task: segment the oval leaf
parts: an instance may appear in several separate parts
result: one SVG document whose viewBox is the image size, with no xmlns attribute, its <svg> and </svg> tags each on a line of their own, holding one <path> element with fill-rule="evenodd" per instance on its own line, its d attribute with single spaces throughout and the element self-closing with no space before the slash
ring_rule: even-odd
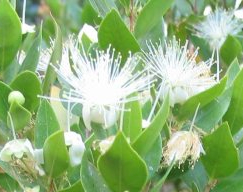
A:
<svg viewBox="0 0 243 192">
<path fill-rule="evenodd" d="M 230 131 L 230 129 L 227 123 L 224 123 L 216 130 L 211 134 L 203 138 L 203 146 L 205 151 L 205 155 L 203 156 L 202 157 L 202 161 L 204 165 L 206 170 L 211 178 L 220 178 L 228 176 L 235 172 L 236 170 L 239 166 L 239 155 L 237 150 L 234 144 Z"/>
<path fill-rule="evenodd" d="M 122 132 L 119 132 L 116 137 L 112 145 L 104 155 L 101 155 L 98 161 L 98 167 L 102 175 L 106 181 L 109 187 L 115 192 L 125 192 L 123 191 L 137 192 L 141 191 L 146 182 L 147 178 L 147 171 L 145 163 L 131 147 L 128 143 Z"/>
</svg>

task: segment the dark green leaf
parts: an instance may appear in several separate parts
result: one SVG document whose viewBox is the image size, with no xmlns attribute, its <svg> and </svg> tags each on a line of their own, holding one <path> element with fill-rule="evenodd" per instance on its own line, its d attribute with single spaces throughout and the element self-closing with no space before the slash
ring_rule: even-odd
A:
<svg viewBox="0 0 243 192">
<path fill-rule="evenodd" d="M 44 168 L 47 174 L 52 177 L 55 178 L 61 175 L 62 174 L 68 169 L 69 165 L 69 156 L 66 145 L 65 144 L 64 135 L 63 131 L 58 131 L 48 137 L 44 144 L 43 151 L 44 149 Z"/>
<path fill-rule="evenodd" d="M 226 177 L 230 175 L 236 171 L 239 166 L 239 155 L 237 150 L 234 144 L 233 139 L 230 132 L 230 129 L 227 123 L 224 123 L 211 134 L 204 137 L 203 140 L 203 146 L 205 151 L 205 155 L 203 156 L 202 157 L 202 161 L 204 165 L 206 170 L 211 178 L 219 178 Z"/>
<path fill-rule="evenodd" d="M 60 127 L 57 119 L 53 109 L 48 101 L 43 99 L 41 102 L 37 113 L 35 127 L 35 147 L 38 148 L 42 148 L 46 139 L 52 134 L 60 129 Z"/>
<path fill-rule="evenodd" d="M 145 163 L 131 147 L 128 143 L 125 137 L 122 132 L 119 132 L 116 137 L 111 147 L 107 150 L 105 154 L 101 155 L 98 161 L 98 167 L 102 175 L 106 181 L 109 187 L 115 192 L 125 192 L 123 191 L 137 192 L 141 191 L 146 182 L 147 178 L 147 171 Z"/>
<path fill-rule="evenodd" d="M 102 17 L 105 17 L 107 13 L 111 11 L 113 8 L 117 8 L 116 7 L 114 0 L 89 0 L 90 3 L 94 9 L 95 10 L 96 10 L 98 14 Z"/>
<path fill-rule="evenodd" d="M 85 192 L 82 185 L 80 181 L 77 181 L 76 183 L 69 187 L 65 189 L 58 191 L 61 192 Z"/>
<path fill-rule="evenodd" d="M 30 123 L 31 117 L 31 113 L 26 109 L 22 106 L 16 102 L 12 102 L 14 103 L 11 103 L 9 111 L 10 115 L 11 115 L 11 119 L 10 118 L 7 119 L 7 123 L 10 128 L 11 126 L 11 120 L 12 119 L 15 130 L 17 130 L 17 131 L 24 128 L 24 127 Z"/>
<path fill-rule="evenodd" d="M 134 102 L 130 102 L 125 105 L 125 109 L 126 111 L 124 112 L 123 129 L 122 129 L 125 135 L 130 138 L 130 141 L 133 142 L 138 136 L 142 131 L 142 113 L 140 105 L 141 104 L 137 101 L 132 101 Z"/>
<path fill-rule="evenodd" d="M 83 187 L 86 192 L 93 192 L 97 191 L 102 192 L 111 192 L 111 191 L 107 186 L 104 180 L 94 165 L 89 162 L 87 158 L 87 153 L 85 152 L 82 159 L 81 174 L 81 182 L 82 180 Z"/>
<path fill-rule="evenodd" d="M 17 14 L 8 0 L 1 0 L 0 3 L 0 72 L 4 69 L 11 63 L 15 56 L 17 52 L 21 42 L 22 36 L 21 26 L 19 18 Z"/>
<path fill-rule="evenodd" d="M 104 18 L 104 19 L 101 24 L 98 33 L 99 44 L 102 49 L 105 49 L 109 47 L 109 45 L 110 45 L 117 50 L 116 51 L 121 53 L 123 60 L 124 62 L 128 56 L 130 50 L 133 53 L 140 51 L 139 45 L 133 35 L 130 33 L 122 19 L 117 11 L 113 10 Z"/>
<path fill-rule="evenodd" d="M 25 98 L 25 102 L 23 106 L 24 107 L 29 110 L 32 111 L 33 111 L 38 107 L 39 103 L 40 102 L 38 97 L 37 96 L 41 94 L 41 85 L 39 80 L 35 73 L 28 71 L 24 71 L 17 76 L 10 85 L 13 90 L 17 90 L 21 92 L 24 96 Z"/>
<path fill-rule="evenodd" d="M 17 181 L 16 181 L 8 175 L 6 174 L 1 173 L 3 174 L 0 174 L 0 188 L 1 190 L 1 186 L 5 191 L 6 189 L 6 192 L 13 192 L 19 190 L 19 186 Z"/>
<path fill-rule="evenodd" d="M 33 42 L 29 50 L 28 51 L 26 56 L 20 68 L 20 72 L 26 70 L 27 70 L 35 72 L 38 64 L 40 53 L 40 46 L 42 38 L 42 28 L 41 26 L 38 36 L 36 38 Z"/>
<path fill-rule="evenodd" d="M 138 154 L 142 156 L 144 158 L 149 151 L 160 134 L 161 131 L 166 121 L 167 117 L 169 113 L 169 99 L 168 97 L 164 100 L 163 104 L 160 109 L 151 123 L 138 137 L 134 142 L 132 145 L 132 146 Z"/>
<path fill-rule="evenodd" d="M 7 114 L 10 104 L 9 106 L 8 100 L 8 96 L 12 90 L 10 87 L 2 82 L 0 82 L 0 119 L 4 121 L 6 124 L 7 120 L 8 112 Z"/>
<path fill-rule="evenodd" d="M 148 2 L 143 8 L 137 19 L 134 32 L 136 37 L 139 38 L 143 37 L 147 33 L 156 25 L 161 21 L 161 18 L 166 12 L 170 7 L 174 1 L 175 0 L 149 0 Z"/>
<path fill-rule="evenodd" d="M 237 59 L 235 59 L 231 64 L 228 69 L 227 72 L 228 81 L 227 82 L 227 87 L 231 86 L 237 76 L 238 72 L 240 71 L 240 67 Z"/>
<path fill-rule="evenodd" d="M 229 65 L 230 65 L 233 60 L 238 56 L 241 54 L 242 48 L 240 42 L 234 37 L 229 35 L 222 46 L 220 50 L 220 53 L 221 57 L 226 64 Z"/>
<path fill-rule="evenodd" d="M 62 58 L 62 33 L 60 28 L 56 22 L 54 18 L 52 18 L 52 21 L 55 28 L 55 38 L 53 51 L 51 56 L 50 63 L 51 63 L 56 66 L 57 65 L 58 65 Z M 43 94 L 48 95 L 48 92 L 49 94 L 51 84 L 55 81 L 56 77 L 56 74 L 53 68 L 49 65 L 48 64 L 48 68 L 47 68 L 45 77 L 43 81 Z"/>
<path fill-rule="evenodd" d="M 212 87 L 190 98 L 180 107 L 179 112 L 178 118 L 179 120 L 183 120 L 189 117 L 193 114 L 194 114 L 197 107 L 200 103 L 200 107 L 202 107 L 209 103 L 218 96 L 222 93 L 226 85 L 227 79 L 225 76 L 219 83 L 218 83 Z"/>
<path fill-rule="evenodd" d="M 234 134 L 236 133 L 241 129 L 243 125 L 243 120 L 242 122 L 243 116 L 243 88 L 242 84 L 243 80 L 243 70 L 241 70 L 234 81 L 233 86 L 233 93 L 231 101 L 229 108 L 224 117 L 224 121 L 228 121 L 229 125 L 231 129 L 232 134 Z"/>
</svg>

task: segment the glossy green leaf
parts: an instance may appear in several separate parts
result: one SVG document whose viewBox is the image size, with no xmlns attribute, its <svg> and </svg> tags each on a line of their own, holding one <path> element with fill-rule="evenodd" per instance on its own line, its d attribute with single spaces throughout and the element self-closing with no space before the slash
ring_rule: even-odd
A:
<svg viewBox="0 0 243 192">
<path fill-rule="evenodd" d="M 195 125 L 203 130 L 208 132 L 212 130 L 222 118 L 226 112 L 229 106 L 231 100 L 232 92 L 232 88 L 228 88 L 218 97 L 216 98 L 208 104 L 203 107 L 198 111 L 195 121 Z"/>
<path fill-rule="evenodd" d="M 147 166 L 149 175 L 149 178 L 152 178 L 154 176 L 155 172 L 157 172 L 160 166 L 160 164 L 162 157 L 162 141 L 161 136 L 158 136 L 158 137 L 151 148 L 150 149 L 143 158 Z"/>
<path fill-rule="evenodd" d="M 212 87 L 190 98 L 180 107 L 179 112 L 178 118 L 179 120 L 183 120 L 193 115 L 194 114 L 197 107 L 200 103 L 200 107 L 202 107 L 209 103 L 218 96 L 222 93 L 225 88 L 227 80 L 227 79 L 225 76 L 221 81 Z"/>
<path fill-rule="evenodd" d="M 59 131 L 52 134 L 52 135 L 48 137 L 44 144 L 43 151 L 44 149 L 44 167 L 45 171 L 47 174 L 48 175 L 54 178 L 55 178 L 61 175 L 62 174 L 68 169 L 69 165 L 69 156 L 66 145 L 65 146 L 64 133 L 63 131 Z"/>
<path fill-rule="evenodd" d="M 114 0 L 89 0 L 90 3 L 94 9 L 94 10 L 98 11 L 97 12 L 101 17 L 105 17 L 108 12 L 109 12 L 114 8 L 115 10 L 116 6 Z"/>
<path fill-rule="evenodd" d="M 9 106 L 8 100 L 8 96 L 9 94 L 12 90 L 9 86 L 2 82 L 0 82 L 0 119 L 4 121 L 6 124 L 7 120 L 8 112 L 7 114 L 10 104 Z"/>
<path fill-rule="evenodd" d="M 10 85 L 13 90 L 17 90 L 21 92 L 24 96 L 25 98 L 25 102 L 23 106 L 24 107 L 29 110 L 32 111 L 34 111 L 38 106 L 40 102 L 38 97 L 36 96 L 41 95 L 42 91 L 41 90 L 41 85 L 39 80 L 35 73 L 28 71 L 24 71 L 17 76 Z"/>
<path fill-rule="evenodd" d="M 62 33 L 60 28 L 56 22 L 54 18 L 52 18 L 52 21 L 55 28 L 55 35 L 54 46 L 50 61 L 54 66 L 58 65 L 62 58 Z M 54 82 L 56 78 L 56 74 L 53 68 L 49 65 L 48 64 L 48 68 L 47 68 L 45 77 L 43 81 L 43 85 L 42 90 L 43 88 L 43 94 L 48 95 L 50 91 L 50 88 L 53 82 Z"/>
<path fill-rule="evenodd" d="M 143 157 L 145 157 L 148 152 L 151 148 L 156 140 L 160 134 L 160 133 L 163 128 L 169 113 L 169 98 L 167 97 L 164 101 L 160 109 L 149 126 L 143 131 L 133 143 L 132 146 L 138 154 L 142 156 Z"/>
<path fill-rule="evenodd" d="M 222 46 L 220 50 L 220 53 L 221 57 L 226 64 L 229 65 L 230 65 L 233 60 L 242 53 L 242 48 L 240 42 L 234 37 L 229 35 Z"/>
<path fill-rule="evenodd" d="M 19 48 L 21 42 L 22 36 L 21 26 L 19 18 L 17 14 L 8 0 L 1 0 L 0 3 L 0 72 L 4 69 L 11 63 L 15 56 Z"/>
<path fill-rule="evenodd" d="M 235 174 L 230 177 L 220 180 L 216 186 L 212 188 L 213 189 L 209 192 L 242 192 L 243 190 L 243 181 L 242 183 L 243 177 L 243 168 L 240 168 Z"/>
<path fill-rule="evenodd" d="M 81 174 L 80 172 L 81 177 L 81 181 L 83 185 L 84 190 L 87 192 L 99 191 L 100 192 L 111 192 L 111 191 L 107 186 L 103 178 L 94 165 L 89 162 L 87 158 L 87 153 L 85 152 L 83 157 L 82 159 Z"/>
<path fill-rule="evenodd" d="M 11 116 L 15 130 L 17 130 L 17 131 L 22 129 L 27 125 L 30 123 L 31 117 L 32 116 L 30 112 L 22 106 L 16 102 L 12 102 L 10 106 L 9 112 Z M 7 123 L 10 128 L 11 126 L 11 120 L 8 116 Z"/>
<path fill-rule="evenodd" d="M 104 18 L 104 19 L 101 24 L 98 33 L 99 44 L 102 49 L 105 49 L 109 47 L 109 45 L 110 45 L 117 50 L 116 51 L 121 53 L 123 60 L 124 62 L 128 56 L 129 52 L 135 53 L 136 52 L 140 51 L 139 45 L 134 37 L 129 31 L 122 19 L 117 11 L 113 10 Z"/>
<path fill-rule="evenodd" d="M 125 135 L 130 138 L 130 141 L 133 142 L 138 136 L 142 131 L 142 113 L 139 101 L 132 101 L 134 102 L 130 102 L 125 105 L 125 109 L 123 121 L 123 129 L 122 129 Z"/>
<path fill-rule="evenodd" d="M 1 189 L 1 188 L 5 190 L 7 191 L 5 192 L 13 192 L 19 190 L 19 187 L 18 182 L 13 179 L 13 178 L 6 174 L 0 173 L 0 191 Z"/>
<path fill-rule="evenodd" d="M 233 87 L 233 92 L 231 102 L 229 108 L 224 117 L 224 121 L 228 121 L 229 125 L 231 129 L 232 134 L 234 134 L 238 132 L 242 127 L 243 125 L 243 120 L 242 122 L 243 116 L 243 88 L 242 84 L 243 80 L 243 70 L 241 70 L 238 74 L 234 82 Z"/>
<path fill-rule="evenodd" d="M 118 132 L 118 133 L 112 145 L 105 153 L 106 154 L 101 155 L 98 161 L 98 167 L 103 177 L 106 181 L 109 187 L 115 192 L 125 192 L 123 191 L 137 192 L 141 191 L 146 182 L 147 178 L 147 169 L 145 163 L 131 147 L 128 143 L 125 137 L 122 132 Z"/>
<path fill-rule="evenodd" d="M 139 38 L 143 37 L 144 36 L 156 25 L 161 21 L 161 18 L 166 12 L 170 7 L 174 1 L 175 0 L 149 0 L 145 6 L 143 8 L 137 19 L 134 31 L 136 37 Z"/>
<path fill-rule="evenodd" d="M 38 148 L 42 148 L 46 139 L 52 134 L 60 129 L 60 127 L 56 116 L 50 104 L 47 100 L 43 99 L 41 102 L 37 112 L 35 127 L 35 147 Z"/>
<path fill-rule="evenodd" d="M 77 181 L 76 183 L 65 189 L 58 191 L 61 192 L 85 192 L 82 185 L 80 181 Z"/>
<path fill-rule="evenodd" d="M 25 58 L 20 68 L 20 72 L 25 70 L 29 70 L 30 71 L 35 72 L 39 61 L 40 52 L 40 48 L 42 39 L 42 28 L 41 26 L 38 36 L 34 40 L 30 48 L 27 53 Z"/>
<path fill-rule="evenodd" d="M 239 63 L 237 59 L 235 59 L 231 64 L 228 69 L 227 72 L 227 79 L 228 79 L 227 83 L 227 87 L 231 86 L 232 85 L 234 81 L 237 76 L 238 72 L 239 74 L 240 68 Z"/>
<path fill-rule="evenodd" d="M 239 166 L 239 155 L 236 147 L 235 147 L 233 139 L 230 132 L 230 129 L 227 123 L 224 123 L 211 134 L 204 137 L 203 140 L 203 146 L 205 151 L 205 155 L 201 158 L 206 170 L 211 178 L 219 178 L 226 177 L 232 174 L 236 171 Z"/>
</svg>

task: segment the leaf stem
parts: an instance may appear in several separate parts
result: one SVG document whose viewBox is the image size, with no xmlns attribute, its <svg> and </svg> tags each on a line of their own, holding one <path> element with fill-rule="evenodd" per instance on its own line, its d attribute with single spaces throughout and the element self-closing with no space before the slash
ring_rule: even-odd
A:
<svg viewBox="0 0 243 192">
<path fill-rule="evenodd" d="M 130 0 L 130 13 L 129 17 L 130 23 L 130 31 L 133 32 L 134 30 L 134 0 Z"/>
</svg>

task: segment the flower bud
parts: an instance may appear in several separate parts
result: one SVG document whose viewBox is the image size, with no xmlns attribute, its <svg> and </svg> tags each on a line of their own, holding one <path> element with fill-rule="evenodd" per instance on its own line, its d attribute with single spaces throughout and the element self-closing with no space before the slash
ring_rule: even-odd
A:
<svg viewBox="0 0 243 192">
<path fill-rule="evenodd" d="M 23 105 L 25 102 L 25 98 L 21 92 L 19 91 L 14 91 L 10 92 L 10 93 L 8 97 L 8 103 L 10 104 L 14 102 L 19 103 L 17 104 Z"/>
</svg>

